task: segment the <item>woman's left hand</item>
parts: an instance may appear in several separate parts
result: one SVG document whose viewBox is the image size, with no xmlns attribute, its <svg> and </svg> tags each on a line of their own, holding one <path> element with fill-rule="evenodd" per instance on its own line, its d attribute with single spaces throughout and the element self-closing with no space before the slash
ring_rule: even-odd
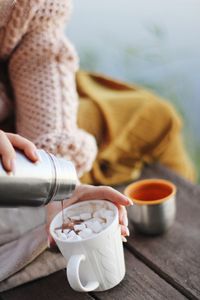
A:
<svg viewBox="0 0 200 300">
<path fill-rule="evenodd" d="M 108 200 L 114 203 L 118 207 L 119 213 L 119 222 L 121 226 L 121 232 L 122 236 L 129 236 L 128 223 L 127 212 L 125 206 L 133 205 L 129 199 L 119 192 L 112 188 L 107 186 L 94 186 L 90 185 L 80 184 L 76 188 L 71 198 L 64 201 L 64 208 L 77 202 L 89 200 L 97 200 L 101 199 L 104 200 Z M 47 208 L 47 225 L 48 229 L 52 220 L 57 213 L 61 210 L 61 206 L 59 202 L 55 202 L 49 204 Z M 49 245 L 52 243 L 52 239 L 49 235 Z"/>
</svg>

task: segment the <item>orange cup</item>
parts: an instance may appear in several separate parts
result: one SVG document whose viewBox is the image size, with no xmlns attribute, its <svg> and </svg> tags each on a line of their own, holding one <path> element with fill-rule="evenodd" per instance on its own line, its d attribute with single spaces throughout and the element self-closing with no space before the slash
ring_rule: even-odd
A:
<svg viewBox="0 0 200 300">
<path fill-rule="evenodd" d="M 137 181 L 127 186 L 124 193 L 127 197 L 133 201 L 133 206 L 128 208 L 128 214 L 129 220 L 133 222 L 134 228 L 141 233 L 153 235 L 160 234 L 164 232 L 170 228 L 173 223 L 175 219 L 176 211 L 176 186 L 171 182 L 167 180 L 159 179 L 147 179 Z"/>
</svg>

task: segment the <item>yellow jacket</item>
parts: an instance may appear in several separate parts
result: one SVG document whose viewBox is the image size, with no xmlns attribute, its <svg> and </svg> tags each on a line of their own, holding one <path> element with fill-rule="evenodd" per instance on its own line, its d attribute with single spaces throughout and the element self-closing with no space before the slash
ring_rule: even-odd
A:
<svg viewBox="0 0 200 300">
<path fill-rule="evenodd" d="M 79 126 L 86 130 L 95 136 L 99 144 L 99 150 L 98 155 L 91 171 L 83 176 L 82 181 L 95 184 L 117 184 L 135 179 L 139 176 L 143 166 L 157 161 L 175 171 L 189 180 L 195 180 L 195 171 L 187 154 L 184 147 L 181 136 L 181 130 L 182 124 L 181 119 L 173 107 L 169 103 L 147 90 L 95 74 L 91 74 L 84 72 L 77 73 L 77 86 L 80 97 L 80 107 L 78 117 Z"/>
</svg>

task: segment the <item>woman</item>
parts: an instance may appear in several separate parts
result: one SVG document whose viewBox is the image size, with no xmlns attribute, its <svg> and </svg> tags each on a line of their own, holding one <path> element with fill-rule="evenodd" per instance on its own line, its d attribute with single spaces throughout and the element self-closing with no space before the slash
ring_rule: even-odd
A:
<svg viewBox="0 0 200 300">
<path fill-rule="evenodd" d="M 26 208 L 0 208 L 0 290 L 13 286 L 12 279 L 6 283 L 6 278 L 9 278 L 28 264 L 44 251 L 47 245 L 47 237 L 45 227 L 48 229 L 50 223 L 55 214 L 60 210 L 60 203 L 56 202 L 53 207 L 49 206 L 46 219 L 43 208 L 30 209 Z M 96 187 L 87 185 L 79 184 L 76 188 L 71 198 L 64 201 L 64 207 L 79 201 L 98 199 L 106 199 L 112 201 L 119 208 L 119 222 L 121 225 L 122 240 L 126 241 L 125 236 L 129 235 L 127 215 L 124 207 L 131 204 L 130 200 L 120 193 L 109 187 L 101 186 Z M 3 165 L 7 172 L 15 172 L 15 149 L 21 150 L 33 163 L 38 161 L 37 151 L 34 144 L 26 139 L 18 135 L 1 131 L 0 132 L 0 155 Z M 49 235 L 48 239 L 49 247 L 53 240 Z M 4 279 L 5 283 L 1 284 Z"/>
<path fill-rule="evenodd" d="M 75 163 L 79 177 L 84 176 L 84 181 L 92 183 L 114 184 L 132 179 L 136 176 L 133 171 L 135 170 L 137 175 L 144 163 L 150 163 L 157 160 L 189 179 L 194 180 L 194 171 L 185 151 L 180 135 L 181 122 L 179 117 L 172 106 L 147 91 L 98 76 L 87 76 L 79 72 L 77 79 L 79 96 L 84 100 L 78 103 L 75 75 L 78 68 L 78 59 L 74 48 L 64 34 L 64 27 L 71 13 L 71 0 L 2 0 L 0 10 L 1 14 L 0 23 L 0 60 L 5 67 L 0 66 L 0 122 L 7 118 L 12 107 L 11 98 L 15 104 L 13 109 L 16 120 L 14 127 L 17 132 L 35 143 L 37 147 L 42 148 L 71 160 Z M 82 129 L 78 127 L 77 122 Z"/>
<path fill-rule="evenodd" d="M 75 77 L 78 66 L 78 59 L 75 50 L 64 34 L 64 28 L 71 12 L 71 0 L 2 0 L 0 10 L 1 14 L 0 19 L 0 116 L 1 128 L 6 128 L 10 131 L 7 122 L 10 115 L 10 121 L 14 121 L 12 111 L 16 119 L 13 127 L 17 133 L 30 140 L 38 147 L 73 161 L 76 167 L 80 179 L 84 174 L 84 182 L 110 184 L 126 181 L 137 177 L 143 164 L 158 160 L 190 179 L 194 179 L 194 172 L 186 154 L 180 138 L 180 122 L 173 108 L 145 91 L 96 76 L 89 78 L 85 76 L 78 76 L 78 90 L 83 100 L 78 108 L 78 100 Z M 114 199 L 121 204 L 127 203 L 123 196 L 108 188 L 80 186 L 73 201 L 82 199 L 84 194 L 88 197 L 93 196 Z M 49 204 L 48 209 L 49 221 L 59 209 L 56 204 Z M 126 227 L 127 221 L 124 211 L 121 215 L 125 217 L 123 234 L 128 234 Z M 118 95 L 122 95 L 120 101 L 115 101 Z M 88 87 L 92 81 L 92 88 Z M 78 124 L 84 129 L 79 128 Z"/>
</svg>

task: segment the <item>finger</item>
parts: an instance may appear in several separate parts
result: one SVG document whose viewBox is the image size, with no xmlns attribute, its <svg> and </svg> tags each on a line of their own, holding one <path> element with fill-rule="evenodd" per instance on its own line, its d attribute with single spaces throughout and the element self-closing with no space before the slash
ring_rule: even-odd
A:
<svg viewBox="0 0 200 300">
<path fill-rule="evenodd" d="M 0 153 L 2 157 L 2 161 L 3 165 L 7 172 L 8 171 L 12 171 L 14 167 L 14 163 L 15 155 L 16 157 L 15 151 L 12 145 L 6 135 L 3 131 L 0 131 Z"/>
<path fill-rule="evenodd" d="M 7 133 L 7 136 L 10 141 L 14 147 L 21 150 L 25 153 L 28 158 L 34 162 L 38 160 L 39 158 L 37 154 L 36 147 L 32 142 L 19 135 L 10 133 Z"/>
<path fill-rule="evenodd" d="M 126 226 L 127 228 L 128 224 L 128 221 L 127 212 L 125 207 L 120 205 L 115 205 L 118 207 L 119 215 L 119 222 L 120 224 Z"/>
<path fill-rule="evenodd" d="M 117 204 L 121 205 L 128 206 L 132 204 L 131 200 L 118 191 L 108 186 L 100 186 L 95 188 L 99 189 L 99 193 L 102 194 L 103 199 L 105 199 Z"/>
<path fill-rule="evenodd" d="M 129 236 L 130 234 L 128 227 L 128 221 L 127 212 L 125 207 L 120 205 L 115 205 L 118 207 L 119 215 L 119 222 L 121 225 L 121 232 L 122 236 Z"/>
<path fill-rule="evenodd" d="M 108 200 L 114 203 L 127 206 L 132 204 L 131 200 L 116 190 L 108 186 L 87 186 L 87 189 L 85 189 L 86 185 L 84 187 L 84 184 L 82 188 L 83 194 L 79 193 L 79 200 L 90 200 L 97 199 Z"/>
<path fill-rule="evenodd" d="M 125 243 L 127 242 L 127 239 L 123 236 L 121 235 L 122 242 Z"/>
<path fill-rule="evenodd" d="M 128 227 L 121 225 L 121 235 L 124 236 L 129 236 L 130 234 Z"/>
</svg>

